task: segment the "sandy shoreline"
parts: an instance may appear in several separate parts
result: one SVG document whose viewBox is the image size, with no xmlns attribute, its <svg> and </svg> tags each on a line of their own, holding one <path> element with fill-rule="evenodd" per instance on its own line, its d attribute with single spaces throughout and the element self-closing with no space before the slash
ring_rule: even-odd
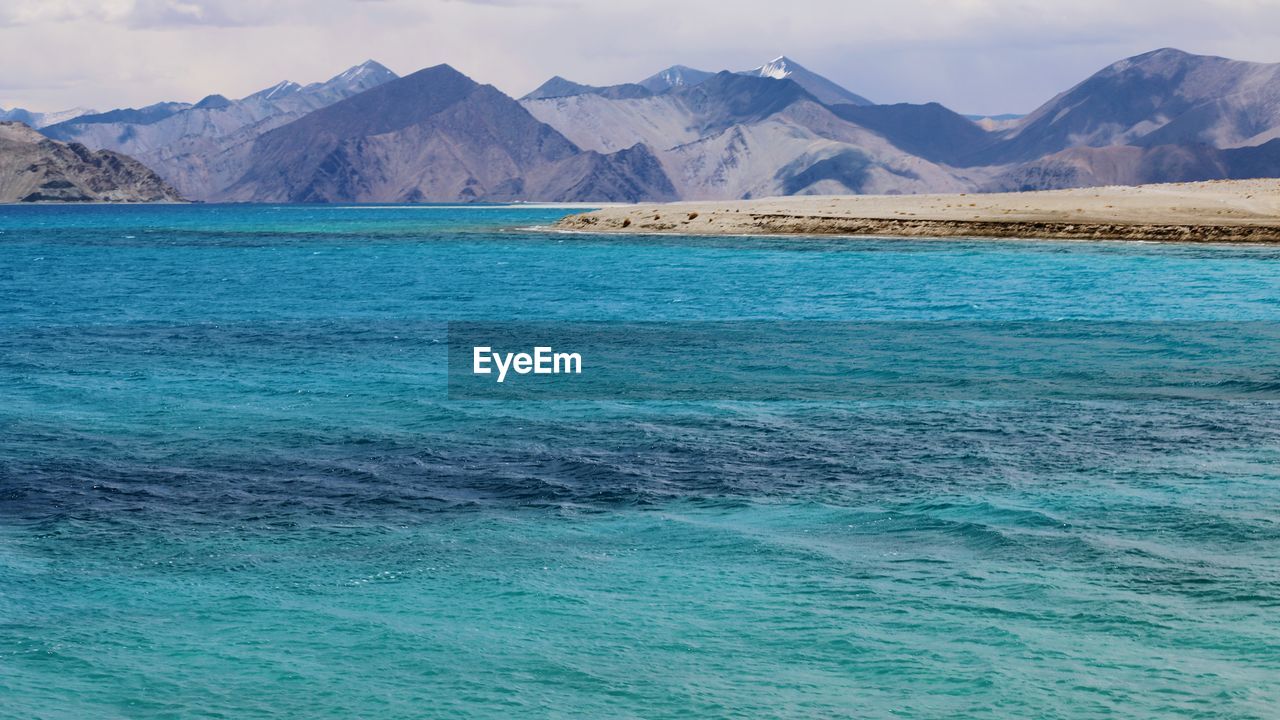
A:
<svg viewBox="0 0 1280 720">
<path fill-rule="evenodd" d="M 720 235 L 765 234 L 867 235 L 907 237 L 965 237 L 1280 243 L 1280 179 L 1268 179 L 1095 188 L 1023 193 L 896 196 L 808 196 L 739 201 L 704 201 L 611 207 L 565 218 L 557 224 L 558 228 L 596 232 Z"/>
</svg>

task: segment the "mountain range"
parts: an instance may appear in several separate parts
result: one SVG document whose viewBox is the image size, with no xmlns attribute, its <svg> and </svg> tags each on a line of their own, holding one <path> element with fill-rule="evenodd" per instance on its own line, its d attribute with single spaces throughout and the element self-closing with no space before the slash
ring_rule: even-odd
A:
<svg viewBox="0 0 1280 720">
<path fill-rule="evenodd" d="M 528 198 L 561 201 L 582 199 L 625 200 L 641 197 L 672 200 L 676 196 L 655 158 L 643 144 L 608 154 L 582 150 L 557 131 L 534 118 L 515 101 L 489 85 L 480 85 L 447 65 L 439 65 L 384 84 L 260 136 L 253 144 L 244 175 L 222 195 L 226 200 L 280 202 L 480 200 L 514 201 Z"/>
<path fill-rule="evenodd" d="M 303 85 L 286 80 L 237 100 L 211 94 L 194 104 L 170 102 L 79 116 L 41 129 L 51 139 L 124 153 L 156 170 L 188 199 L 213 199 L 245 173 L 253 143 L 264 134 L 325 107 L 397 78 L 396 74 L 376 62 L 368 61 L 324 81 Z"/>
<path fill-rule="evenodd" d="M 967 118 L 937 103 L 878 105 L 783 56 L 750 70 L 713 72 L 677 65 L 635 82 L 596 87 L 556 76 L 518 101 L 443 64 L 401 78 L 372 60 L 310 86 L 285 81 L 236 101 L 213 94 L 194 104 L 173 102 L 70 117 L 40 128 L 48 138 L 134 156 L 192 200 L 249 202 L 600 201 L 751 198 L 771 195 L 1004 191 L 1280 175 L 1280 64 L 1251 63 L 1162 49 L 1113 63 L 1024 117 Z"/>
<path fill-rule="evenodd" d="M 97 113 L 96 109 L 76 108 L 60 111 L 44 113 L 32 111 L 21 108 L 5 109 L 0 107 L 0 122 L 20 122 L 30 127 L 38 129 L 69 120 L 80 116 Z"/>
</svg>

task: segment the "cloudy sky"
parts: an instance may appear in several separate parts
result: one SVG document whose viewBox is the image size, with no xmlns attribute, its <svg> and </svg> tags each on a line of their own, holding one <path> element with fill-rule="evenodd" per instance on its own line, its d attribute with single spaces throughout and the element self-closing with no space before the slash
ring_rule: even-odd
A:
<svg viewBox="0 0 1280 720">
<path fill-rule="evenodd" d="M 0 0 L 0 107 L 53 110 L 80 105 L 103 109 L 169 100 L 194 101 L 213 91 L 237 98 L 285 79 L 304 82 L 324 79 L 371 57 L 402 74 L 443 62 L 518 97 L 555 73 L 593 85 L 636 80 L 676 63 L 712 70 L 750 68 L 783 54 L 877 102 L 939 101 L 963 113 L 1026 112 L 1115 59 L 1164 46 L 1255 61 L 1280 62 L 1280 0 L 787 0 L 99 0 Z"/>
</svg>

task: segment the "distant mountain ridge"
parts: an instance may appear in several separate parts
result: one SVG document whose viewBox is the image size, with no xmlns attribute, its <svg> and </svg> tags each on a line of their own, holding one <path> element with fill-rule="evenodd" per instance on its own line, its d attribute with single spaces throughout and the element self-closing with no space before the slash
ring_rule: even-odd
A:
<svg viewBox="0 0 1280 720">
<path fill-rule="evenodd" d="M 566 97 L 583 94 L 596 94 L 615 99 L 621 99 L 647 97 L 655 93 L 640 84 L 626 84 L 604 87 L 585 85 L 573 82 L 559 76 L 555 76 L 521 99 L 543 99 L 559 97 Z"/>
<path fill-rule="evenodd" d="M 664 92 L 673 88 L 696 85 L 713 76 L 716 73 L 696 69 L 681 65 L 674 65 L 651 76 L 637 83 L 654 94 Z"/>
<path fill-rule="evenodd" d="M 235 101 L 220 95 L 209 95 L 196 104 L 169 102 L 138 108 L 127 108 L 78 117 L 43 129 L 45 134 L 53 139 L 126 153 L 152 168 L 189 198 L 212 199 L 244 174 L 246 156 L 253 141 L 261 134 L 338 101 L 395 79 L 398 75 L 371 59 L 324 81 L 304 85 L 286 80 Z"/>
<path fill-rule="evenodd" d="M 698 85 L 719 74 L 680 65 L 674 65 L 638 82 L 606 86 L 594 86 L 577 83 L 557 75 L 520 99 L 531 100 L 567 97 L 583 94 L 596 94 L 616 99 L 633 99 Z M 791 79 L 820 101 L 827 104 L 848 103 L 858 105 L 871 105 L 870 101 L 807 69 L 783 55 L 758 67 L 735 74 L 779 80 Z"/>
<path fill-rule="evenodd" d="M 48 112 L 38 112 L 20 108 L 5 109 L 0 107 L 0 122 L 9 121 L 20 122 L 34 128 L 39 129 L 81 116 L 96 113 L 97 111 L 85 108 L 74 108 L 62 111 Z"/>
<path fill-rule="evenodd" d="M 442 64 L 403 78 L 371 61 L 309 86 L 285 81 L 236 101 L 214 93 L 195 104 L 170 103 L 84 115 L 44 128 L 49 136 L 134 155 L 195 199 L 282 202 L 516 200 L 634 201 L 673 199 L 720 199 L 792 194 L 980 192 L 1280 175 L 1280 66 L 1196 55 L 1165 48 L 1113 63 L 1024 116 L 964 117 L 937 103 L 877 105 L 783 56 L 746 71 L 714 73 L 677 64 L 639 81 L 608 86 L 585 85 L 557 76 L 517 101 Z"/>
<path fill-rule="evenodd" d="M 64 141 L 72 140 L 76 135 L 76 128 L 87 125 L 127 123 L 137 125 L 145 125 L 158 122 L 175 114 L 194 107 L 190 104 L 178 102 L 160 102 L 140 108 L 131 108 L 117 109 L 100 113 L 91 113 L 77 116 L 44 128 L 43 133 L 51 138 Z"/>
</svg>

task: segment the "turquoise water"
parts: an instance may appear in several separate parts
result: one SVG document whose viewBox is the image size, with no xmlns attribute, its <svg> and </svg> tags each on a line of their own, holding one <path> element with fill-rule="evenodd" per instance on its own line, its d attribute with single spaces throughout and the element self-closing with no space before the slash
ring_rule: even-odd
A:
<svg viewBox="0 0 1280 720">
<path fill-rule="evenodd" d="M 550 223 L 562 211 L 506 208 L 154 207 L 0 208 L 0 718 L 822 717 L 1276 717 L 1280 712 L 1280 409 L 1267 393 L 1228 399 L 1047 400 L 1026 392 L 1002 400 L 610 401 L 505 402 L 448 400 L 445 343 L 448 321 L 895 321 L 1274 322 L 1280 319 L 1280 249 L 1069 243 L 800 239 L 612 238 L 499 229 Z"/>
</svg>

